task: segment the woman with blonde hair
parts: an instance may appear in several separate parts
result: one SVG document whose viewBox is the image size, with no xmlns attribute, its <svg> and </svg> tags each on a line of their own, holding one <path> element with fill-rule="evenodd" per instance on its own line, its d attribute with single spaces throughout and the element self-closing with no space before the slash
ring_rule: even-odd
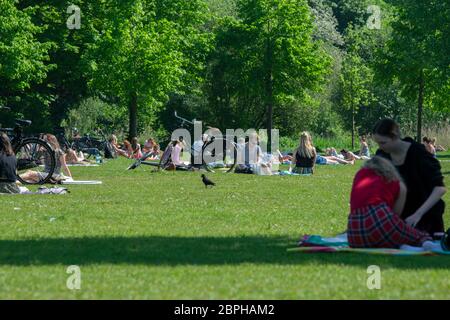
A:
<svg viewBox="0 0 450 320">
<path fill-rule="evenodd" d="M 300 174 L 314 174 L 314 168 L 316 163 L 317 153 L 315 148 L 312 143 L 312 138 L 308 132 L 303 132 L 300 137 L 299 146 L 294 152 L 293 157 L 291 168 L 290 168 L 293 173 Z"/>
<path fill-rule="evenodd" d="M 122 156 L 128 158 L 129 158 L 128 153 L 119 147 L 118 142 L 117 136 L 113 134 L 112 134 L 109 140 L 110 145 L 113 147 L 114 151 L 117 155 Z"/>
</svg>

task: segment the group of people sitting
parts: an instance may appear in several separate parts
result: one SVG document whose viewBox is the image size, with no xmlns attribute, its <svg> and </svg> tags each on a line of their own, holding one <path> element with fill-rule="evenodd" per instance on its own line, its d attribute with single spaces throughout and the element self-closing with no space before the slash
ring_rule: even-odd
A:
<svg viewBox="0 0 450 320">
<path fill-rule="evenodd" d="M 55 153 L 55 167 L 50 182 L 56 183 L 73 178 L 69 165 L 90 165 L 94 163 L 87 158 L 82 151 L 78 152 L 70 148 L 63 149 L 60 144 L 56 136 L 52 134 L 45 134 L 42 138 L 48 143 Z M 7 135 L 2 132 L 0 142 L 0 193 L 18 193 L 16 170 L 17 161 L 13 152 L 10 141 Z M 139 159 L 146 155 L 148 159 L 153 160 L 158 159 L 160 155 L 159 146 L 154 139 L 148 139 L 141 151 L 141 147 L 135 137 L 130 144 L 126 139 L 124 142 L 123 147 L 119 147 L 117 143 L 117 137 L 113 134 L 109 141 L 111 146 L 116 154 L 128 158 Z M 32 184 L 37 183 L 45 179 L 50 171 L 50 167 L 51 159 L 43 159 L 43 170 L 29 170 L 19 175 L 22 180 Z"/>
<path fill-rule="evenodd" d="M 152 138 L 148 139 L 142 148 L 140 144 L 137 137 L 132 138 L 131 142 L 125 139 L 121 147 L 118 143 L 117 135 L 112 134 L 109 140 L 109 143 L 113 149 L 116 155 L 124 157 L 130 159 L 142 159 L 145 154 L 147 160 L 155 160 L 159 159 L 160 153 L 160 147 L 158 143 Z"/>
<path fill-rule="evenodd" d="M 19 193 L 20 191 L 17 184 L 17 175 L 16 170 L 17 164 L 17 160 L 12 148 L 9 138 L 6 134 L 2 133 L 0 136 L 0 193 Z M 63 151 L 56 137 L 50 134 L 47 134 L 42 137 L 51 146 L 55 153 L 55 166 L 52 177 L 52 181 L 57 182 L 66 179 L 72 179 L 72 174 L 68 166 L 69 162 L 66 160 L 74 155 L 72 150 Z M 38 183 L 47 177 L 51 169 L 50 167 L 51 159 L 45 158 L 43 162 L 43 171 L 29 170 L 20 175 L 21 179 L 29 183 Z"/>
</svg>

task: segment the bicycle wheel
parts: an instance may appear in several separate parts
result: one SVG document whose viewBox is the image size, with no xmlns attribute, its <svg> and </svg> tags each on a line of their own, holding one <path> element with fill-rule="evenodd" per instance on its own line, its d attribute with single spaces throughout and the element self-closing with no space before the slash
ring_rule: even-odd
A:
<svg viewBox="0 0 450 320">
<path fill-rule="evenodd" d="M 44 184 L 49 182 L 54 172 L 56 165 L 56 158 L 55 153 L 49 144 L 42 140 L 37 138 L 28 138 L 23 140 L 16 146 L 15 151 L 17 162 L 17 177 L 20 182 L 24 184 L 34 185 L 35 184 Z"/>
<path fill-rule="evenodd" d="M 208 164 L 211 160 L 219 161 L 224 163 L 224 168 L 226 173 L 232 173 L 237 163 L 237 147 L 235 142 L 229 139 L 221 138 L 217 138 L 208 142 L 203 148 L 203 154 L 202 158 L 203 166 L 205 166 L 208 171 L 211 171 Z"/>
</svg>

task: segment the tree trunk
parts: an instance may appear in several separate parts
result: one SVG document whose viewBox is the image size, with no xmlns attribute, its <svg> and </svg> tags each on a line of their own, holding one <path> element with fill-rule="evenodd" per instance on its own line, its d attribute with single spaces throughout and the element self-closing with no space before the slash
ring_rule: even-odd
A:
<svg viewBox="0 0 450 320">
<path fill-rule="evenodd" d="M 138 101 L 136 92 L 134 92 L 130 94 L 129 107 L 129 138 L 130 140 L 135 137 L 137 137 L 137 109 Z"/>
<path fill-rule="evenodd" d="M 356 149 L 355 148 L 355 110 L 353 102 L 352 104 L 352 150 Z"/>
<path fill-rule="evenodd" d="M 267 120 L 268 140 L 268 148 L 267 150 L 270 154 L 272 147 L 272 140 L 273 118 L 273 87 L 272 76 L 272 72 L 270 71 L 271 72 L 267 75 L 268 79 L 266 81 L 266 93 L 267 99 L 266 103 L 267 113 Z"/>
<path fill-rule="evenodd" d="M 422 70 L 420 75 L 419 84 L 418 106 L 417 127 L 417 142 L 421 143 L 422 137 L 422 123 L 423 111 L 424 95 L 425 81 L 424 77 L 423 70 Z"/>
<path fill-rule="evenodd" d="M 273 49 L 270 37 L 268 37 L 267 40 L 266 49 L 265 66 L 266 70 L 265 81 L 265 92 L 267 116 L 267 127 L 268 141 L 267 152 L 272 153 L 272 140 L 273 118 L 273 100 L 274 102 L 273 95 Z M 270 23 L 269 25 L 269 31 L 270 29 Z"/>
<path fill-rule="evenodd" d="M 350 79 L 351 104 L 352 122 L 352 150 L 356 149 L 355 148 L 355 111 L 354 100 L 353 81 L 354 80 Z"/>
</svg>

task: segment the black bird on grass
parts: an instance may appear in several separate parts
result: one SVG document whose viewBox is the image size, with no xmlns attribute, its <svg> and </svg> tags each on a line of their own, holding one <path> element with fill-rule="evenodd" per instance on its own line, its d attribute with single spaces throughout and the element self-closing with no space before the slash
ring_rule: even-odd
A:
<svg viewBox="0 0 450 320">
<path fill-rule="evenodd" d="M 208 186 L 212 186 L 210 187 L 216 186 L 216 184 L 210 180 L 204 175 L 206 174 L 202 174 L 202 180 L 205 186 L 205 188 L 208 188 Z"/>
</svg>

